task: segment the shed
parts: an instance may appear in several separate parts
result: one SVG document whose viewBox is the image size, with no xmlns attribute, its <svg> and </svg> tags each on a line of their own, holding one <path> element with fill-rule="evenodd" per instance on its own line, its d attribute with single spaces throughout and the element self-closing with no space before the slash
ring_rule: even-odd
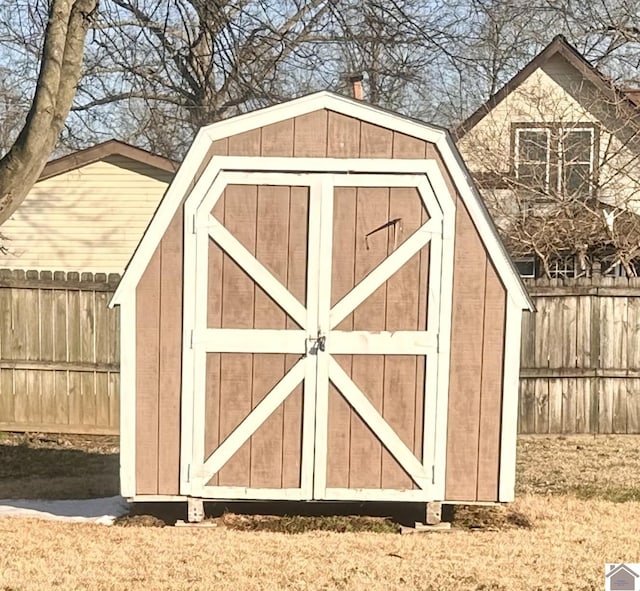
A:
<svg viewBox="0 0 640 591">
<path fill-rule="evenodd" d="M 322 92 L 202 127 L 139 245 L 111 302 L 121 306 L 121 484 L 123 496 L 138 501 L 200 499 L 498 502 L 513 500 L 514 483 L 521 312 L 532 306 L 448 132 L 343 96 Z"/>
</svg>

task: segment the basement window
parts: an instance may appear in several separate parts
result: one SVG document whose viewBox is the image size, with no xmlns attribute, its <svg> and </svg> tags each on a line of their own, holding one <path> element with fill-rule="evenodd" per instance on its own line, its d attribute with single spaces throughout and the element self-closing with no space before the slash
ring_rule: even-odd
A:
<svg viewBox="0 0 640 591">
<path fill-rule="evenodd" d="M 528 257 L 523 257 L 513 260 L 514 264 L 521 278 L 536 278 L 536 261 L 534 256 L 530 256 Z"/>
</svg>

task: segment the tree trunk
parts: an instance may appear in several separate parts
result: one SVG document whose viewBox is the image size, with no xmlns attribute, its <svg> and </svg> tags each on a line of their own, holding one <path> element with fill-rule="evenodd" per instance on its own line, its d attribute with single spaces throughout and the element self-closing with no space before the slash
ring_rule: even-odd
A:
<svg viewBox="0 0 640 591">
<path fill-rule="evenodd" d="M 32 104 L 24 125 L 14 144 L 0 162 L 0 224 L 7 220 L 19 206 L 40 175 L 55 146 L 73 101 L 82 70 L 85 37 L 99 0 L 51 0 L 38 80 Z"/>
</svg>

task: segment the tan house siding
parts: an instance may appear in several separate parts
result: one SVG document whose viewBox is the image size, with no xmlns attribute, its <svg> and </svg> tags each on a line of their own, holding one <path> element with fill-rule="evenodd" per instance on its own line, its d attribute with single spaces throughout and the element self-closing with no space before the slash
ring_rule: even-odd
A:
<svg viewBox="0 0 640 591">
<path fill-rule="evenodd" d="M 87 272 L 122 273 L 167 187 L 172 174 L 122 156 L 113 155 L 81 167 L 38 182 L 17 211 L 2 227 L 3 241 L 9 252 L 0 259 L 0 266 L 6 268 Z"/>
<path fill-rule="evenodd" d="M 640 212 L 640 146 L 637 141 L 630 138 L 628 122 L 620 113 L 626 113 L 614 99 L 607 97 L 559 54 L 549 59 L 495 105 L 458 141 L 458 146 L 472 174 L 492 173 L 501 176 L 512 175 L 513 156 L 512 145 L 512 125 L 516 123 L 562 123 L 574 126 L 577 122 L 596 126 L 599 130 L 599 198 L 606 203 Z M 505 201 L 512 197 L 511 191 L 498 188 L 484 198 Z"/>
</svg>

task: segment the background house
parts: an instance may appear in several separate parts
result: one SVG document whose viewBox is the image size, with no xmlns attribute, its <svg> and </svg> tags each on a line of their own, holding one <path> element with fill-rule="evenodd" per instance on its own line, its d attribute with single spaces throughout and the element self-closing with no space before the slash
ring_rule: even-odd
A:
<svg viewBox="0 0 640 591">
<path fill-rule="evenodd" d="M 526 433 L 640 433 L 640 270 L 640 170 L 638 137 L 640 112 L 634 102 L 639 94 L 619 91 L 562 38 L 558 37 L 456 130 L 458 145 L 495 220 L 538 310 L 523 317 L 520 383 L 520 431 Z"/>
<path fill-rule="evenodd" d="M 118 141 L 109 141 L 50 162 L 18 210 L 1 228 L 3 253 L 0 257 L 0 429 L 63 432 L 117 433 L 119 414 L 119 317 L 107 304 L 129 259 L 133 253 L 177 166 L 171 161 Z"/>
<path fill-rule="evenodd" d="M 523 276 L 574 277 L 589 276 L 593 265 L 598 263 L 606 274 L 636 276 L 640 273 L 640 222 L 636 213 L 640 212 L 640 174 L 639 149 L 640 113 L 634 102 L 636 94 L 626 94 L 616 88 L 593 67 L 562 37 L 557 38 L 457 129 L 458 145 L 495 218 Z"/>
</svg>

